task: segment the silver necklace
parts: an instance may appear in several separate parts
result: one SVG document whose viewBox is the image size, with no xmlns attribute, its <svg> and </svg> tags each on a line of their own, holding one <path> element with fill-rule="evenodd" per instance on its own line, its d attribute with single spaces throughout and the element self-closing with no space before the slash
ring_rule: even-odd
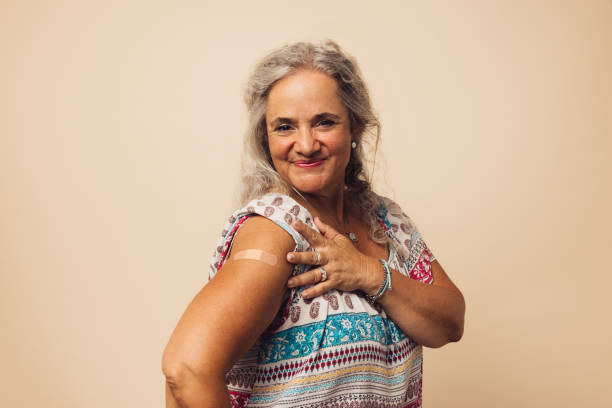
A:
<svg viewBox="0 0 612 408">
<path fill-rule="evenodd" d="M 354 232 L 348 231 L 343 233 L 346 235 L 347 235 L 350 240 L 354 243 L 358 243 L 358 239 L 357 235 Z M 290 187 L 303 199 L 303 200 L 309 204 L 310 204 L 308 200 L 293 186 Z"/>
</svg>

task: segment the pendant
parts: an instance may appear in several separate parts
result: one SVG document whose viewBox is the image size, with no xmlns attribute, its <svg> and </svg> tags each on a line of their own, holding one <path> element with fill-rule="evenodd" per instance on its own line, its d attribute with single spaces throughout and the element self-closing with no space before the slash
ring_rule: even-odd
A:
<svg viewBox="0 0 612 408">
<path fill-rule="evenodd" d="M 357 235 L 352 232 L 346 232 L 346 234 L 352 242 L 357 243 L 358 241 Z"/>
</svg>

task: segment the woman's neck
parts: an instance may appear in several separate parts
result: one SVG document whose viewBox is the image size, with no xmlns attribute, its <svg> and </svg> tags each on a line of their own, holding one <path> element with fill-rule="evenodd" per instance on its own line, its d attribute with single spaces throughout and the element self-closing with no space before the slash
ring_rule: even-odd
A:
<svg viewBox="0 0 612 408">
<path fill-rule="evenodd" d="M 327 195 L 321 194 L 313 194 L 303 193 L 296 190 L 294 196 L 302 205 L 306 207 L 313 216 L 317 216 L 325 223 L 341 231 L 345 231 L 348 223 L 348 209 L 345 202 L 346 194 L 343 186 L 332 193 Z"/>
</svg>

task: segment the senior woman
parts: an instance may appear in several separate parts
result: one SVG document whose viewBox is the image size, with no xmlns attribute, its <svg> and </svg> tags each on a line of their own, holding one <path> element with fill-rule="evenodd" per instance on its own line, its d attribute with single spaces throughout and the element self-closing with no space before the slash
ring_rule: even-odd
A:
<svg viewBox="0 0 612 408">
<path fill-rule="evenodd" d="M 409 217 L 392 200 L 374 194 L 364 167 L 366 151 L 375 151 L 380 132 L 379 124 L 371 106 L 367 90 L 354 60 L 343 52 L 337 44 L 328 41 L 321 44 L 299 43 L 284 46 L 265 57 L 257 66 L 246 88 L 246 102 L 250 115 L 243 169 L 243 207 L 230 216 L 212 261 L 209 281 L 190 303 L 165 348 L 162 364 L 166 380 L 167 407 L 420 407 L 422 403 L 422 346 L 437 347 L 462 338 L 465 305 L 463 297 L 425 244 Z"/>
</svg>

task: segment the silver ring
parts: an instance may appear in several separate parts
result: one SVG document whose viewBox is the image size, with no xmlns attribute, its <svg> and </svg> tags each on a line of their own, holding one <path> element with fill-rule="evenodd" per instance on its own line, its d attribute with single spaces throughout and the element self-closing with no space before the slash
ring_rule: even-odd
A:
<svg viewBox="0 0 612 408">
<path fill-rule="evenodd" d="M 315 250 L 315 252 L 317 256 L 317 258 L 315 262 L 315 265 L 320 265 L 321 261 L 321 256 L 320 252 L 319 252 Z"/>
<path fill-rule="evenodd" d="M 327 280 L 327 274 L 326 270 L 322 267 L 320 268 L 321 272 L 321 277 L 320 282 L 323 282 Z"/>
</svg>

